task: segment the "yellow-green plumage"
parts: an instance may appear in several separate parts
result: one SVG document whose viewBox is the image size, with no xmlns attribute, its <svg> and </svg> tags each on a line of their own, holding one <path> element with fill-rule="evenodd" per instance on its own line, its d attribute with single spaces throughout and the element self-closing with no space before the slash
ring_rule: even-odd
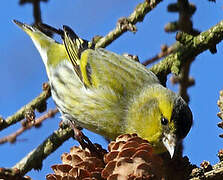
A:
<svg viewBox="0 0 223 180">
<path fill-rule="evenodd" d="M 72 122 L 104 136 L 109 139 L 113 139 L 120 134 L 129 133 L 135 133 L 151 142 L 154 145 L 156 152 L 162 152 L 168 150 L 172 156 L 177 143 L 187 135 L 192 123 L 192 115 L 190 110 L 181 97 L 162 86 L 156 76 L 142 65 L 134 60 L 116 54 L 103 49 L 94 49 L 92 44 L 77 37 L 69 27 L 64 26 L 64 33 L 61 34 L 64 42 L 63 46 L 44 34 L 37 28 L 16 22 L 32 39 L 40 53 L 46 67 L 47 73 L 51 87 L 52 96 L 64 119 Z"/>
</svg>

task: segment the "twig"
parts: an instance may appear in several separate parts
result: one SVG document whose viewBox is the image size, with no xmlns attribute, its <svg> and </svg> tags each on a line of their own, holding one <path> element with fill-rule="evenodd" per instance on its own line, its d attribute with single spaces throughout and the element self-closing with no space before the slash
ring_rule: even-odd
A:
<svg viewBox="0 0 223 180">
<path fill-rule="evenodd" d="M 156 55 L 153 57 L 144 61 L 142 64 L 146 66 L 153 63 L 162 58 L 170 54 L 174 51 L 176 47 L 175 44 L 169 47 L 167 45 L 163 45 L 161 48 L 161 52 Z"/>
<path fill-rule="evenodd" d="M 42 22 L 41 13 L 40 5 L 40 1 L 38 0 L 34 0 L 33 3 L 33 14 L 35 22 L 35 24 L 37 24 L 41 22 Z"/>
<path fill-rule="evenodd" d="M 37 110 L 42 112 L 45 111 L 46 107 L 46 101 L 51 95 L 50 88 L 48 84 L 46 83 L 44 83 L 43 88 L 43 92 L 29 103 L 23 107 L 13 115 L 9 117 L 6 119 L 0 119 L 0 131 L 14 124 L 19 121 L 23 120 L 25 118 L 26 112 L 31 111 Z"/>
<path fill-rule="evenodd" d="M 37 24 L 41 22 L 42 22 L 41 14 L 40 3 L 41 1 L 43 2 L 47 2 L 48 0 L 20 0 L 19 4 L 22 5 L 26 4 L 27 3 L 31 3 L 33 6 L 33 15 L 35 23 L 36 24 Z"/>
<path fill-rule="evenodd" d="M 201 32 L 197 31 L 199 30 L 193 29 L 193 22 L 191 21 L 191 17 L 194 13 L 196 10 L 196 6 L 192 4 L 189 3 L 188 0 L 178 0 L 178 2 L 176 3 L 172 3 L 168 5 L 168 11 L 171 12 L 179 12 L 179 17 L 178 21 L 171 22 L 166 25 L 164 29 L 165 29 L 166 32 L 175 32 L 179 30 L 195 36 L 196 35 L 197 35 Z"/>
<path fill-rule="evenodd" d="M 34 123 L 25 121 L 25 123 L 23 123 L 23 126 L 15 132 L 7 136 L 0 139 L 0 144 L 2 144 L 8 142 L 13 143 L 15 142 L 17 137 L 24 132 L 32 127 L 37 127 L 46 119 L 54 117 L 54 116 L 58 111 L 59 110 L 55 108 L 55 109 L 50 110 L 45 114 L 38 118 L 34 120 Z"/>
<path fill-rule="evenodd" d="M 71 128 L 67 127 L 68 128 L 60 128 L 52 134 L 41 144 L 35 149 L 32 151 L 25 157 L 13 167 L 19 169 L 21 175 L 24 175 L 32 169 L 38 170 L 41 169 L 42 165 L 42 161 L 49 155 L 53 152 L 59 147 L 67 140 L 71 137 L 73 136 L 73 131 Z"/>
<path fill-rule="evenodd" d="M 133 31 L 133 33 L 136 29 L 134 25 L 138 22 L 142 22 L 146 14 L 156 7 L 162 0 L 152 0 L 150 1 L 146 0 L 145 2 L 138 4 L 134 11 L 130 16 L 126 18 L 122 18 L 120 23 L 120 19 L 118 22 L 118 24 L 115 29 L 114 29 L 110 32 L 104 37 L 100 39 L 97 43 L 95 47 L 97 48 L 101 47 L 103 48 L 109 45 L 110 44 L 119 37 L 125 32 L 129 30 Z M 124 19 L 124 24 L 123 22 Z"/>
</svg>

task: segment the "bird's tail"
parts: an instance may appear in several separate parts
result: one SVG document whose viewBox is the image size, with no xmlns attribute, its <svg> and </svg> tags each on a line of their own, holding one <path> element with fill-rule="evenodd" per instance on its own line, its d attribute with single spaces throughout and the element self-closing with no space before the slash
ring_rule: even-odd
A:
<svg viewBox="0 0 223 180">
<path fill-rule="evenodd" d="M 36 47 L 40 53 L 45 64 L 45 65 L 52 64 L 53 64 L 58 61 L 54 59 L 58 57 L 56 57 L 55 52 L 59 56 L 60 56 L 59 52 L 62 51 L 62 55 L 65 52 L 68 56 L 69 61 L 71 62 L 77 75 L 81 78 L 80 65 L 81 53 L 85 50 L 89 48 L 94 48 L 94 45 L 90 42 L 86 40 L 80 38 L 74 33 L 72 29 L 67 26 L 63 26 L 63 30 L 55 28 L 46 24 L 29 25 L 24 23 L 22 23 L 14 19 L 14 23 L 17 25 L 29 35 L 33 41 Z M 54 39 L 49 36 L 49 32 L 51 35 L 56 33 L 56 34 L 60 35 L 63 40 L 64 44 L 64 45 L 57 43 Z M 49 55 L 54 56 L 54 58 L 46 58 L 46 52 L 48 56 Z M 65 46 L 66 50 L 64 52 L 64 48 Z M 51 52 L 47 53 L 49 52 L 47 51 L 53 51 Z"/>
<path fill-rule="evenodd" d="M 13 20 L 13 22 L 17 25 L 31 37 L 33 41 L 39 43 L 43 46 L 45 45 L 46 47 L 48 44 L 48 42 L 52 42 L 55 43 L 55 41 L 52 37 L 51 39 L 52 33 L 56 33 L 61 35 L 64 32 L 61 30 L 57 30 L 54 28 L 48 25 L 42 24 L 30 25 L 20 22 L 16 20 Z"/>
<path fill-rule="evenodd" d="M 30 32 L 34 32 L 39 30 L 33 27 L 35 26 L 31 26 L 27 24 L 21 22 L 17 20 L 13 20 L 13 22 L 26 32 L 29 34 Z"/>
<path fill-rule="evenodd" d="M 52 38 L 48 34 L 51 33 L 51 35 L 55 33 L 61 35 L 63 38 L 64 33 L 63 30 L 58 30 L 48 25 L 44 24 L 30 25 L 14 20 L 14 23 L 17 25 L 30 36 L 32 40 L 39 52 L 42 58 L 47 70 L 49 66 L 55 66 L 66 59 L 68 59 L 64 45 L 57 42 Z"/>
</svg>

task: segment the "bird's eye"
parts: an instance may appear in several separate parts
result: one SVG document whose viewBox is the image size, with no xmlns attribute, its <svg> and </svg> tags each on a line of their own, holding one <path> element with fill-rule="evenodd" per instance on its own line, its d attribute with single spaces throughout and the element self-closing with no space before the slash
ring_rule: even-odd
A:
<svg viewBox="0 0 223 180">
<path fill-rule="evenodd" d="M 166 117 L 161 117 L 161 124 L 163 125 L 167 125 L 168 123 L 168 119 L 164 118 Z"/>
</svg>

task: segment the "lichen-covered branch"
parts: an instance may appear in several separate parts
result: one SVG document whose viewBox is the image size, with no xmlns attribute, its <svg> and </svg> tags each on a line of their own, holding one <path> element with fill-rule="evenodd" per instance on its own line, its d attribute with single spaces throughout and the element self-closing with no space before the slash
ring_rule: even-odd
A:
<svg viewBox="0 0 223 180">
<path fill-rule="evenodd" d="M 4 168 L 0 168 L 0 179 L 3 180 L 32 180 L 30 177 L 26 176 L 23 177 L 20 173 L 20 171 L 19 170 L 15 168 L 15 169 Z"/>
<path fill-rule="evenodd" d="M 110 44 L 119 37 L 125 32 L 129 30 L 135 32 L 136 28 L 133 26 L 138 22 L 142 22 L 146 14 L 156 7 L 162 0 L 149 0 L 151 1 L 146 0 L 142 3 L 138 4 L 134 11 L 129 17 L 120 19 L 115 29 L 114 29 L 110 32 L 104 37 L 99 40 L 96 45 L 96 48 L 102 47 L 103 48 L 109 45 Z"/>
<path fill-rule="evenodd" d="M 205 180 L 203 179 L 208 180 L 222 180 L 223 176 L 223 162 L 220 162 L 215 165 L 213 166 L 207 166 L 207 168 L 201 167 L 203 168 L 197 168 L 193 170 L 191 176 L 190 180 Z"/>
<path fill-rule="evenodd" d="M 169 55 L 163 60 L 157 64 L 150 68 L 159 78 L 166 77 L 168 74 L 172 72 L 174 74 L 179 74 L 181 66 L 188 60 L 195 57 L 204 51 L 209 49 L 216 45 L 223 40 L 223 21 L 221 21 L 221 22 L 214 26 L 208 30 L 203 32 L 197 36 L 192 36 L 188 34 L 181 32 L 178 33 L 176 38 L 181 44 L 182 45 L 178 47 L 176 51 Z"/>
<path fill-rule="evenodd" d="M 45 83 L 43 85 L 43 92 L 29 103 L 16 112 L 15 114 L 5 119 L 1 118 L 0 121 L 0 131 L 18 122 L 19 121 L 23 120 L 25 117 L 27 112 L 36 110 L 40 112 L 42 112 L 46 110 L 46 101 L 51 95 L 49 84 Z"/>
<path fill-rule="evenodd" d="M 71 137 L 73 136 L 73 131 L 71 128 L 67 127 L 68 128 L 60 128 L 52 134 L 41 144 L 35 149 L 32 151 L 25 157 L 13 167 L 19 169 L 21 175 L 24 175 L 32 169 L 36 169 L 37 170 L 41 169 L 42 165 L 42 161 L 49 155 L 53 152 L 59 147 L 67 140 Z"/>
</svg>

